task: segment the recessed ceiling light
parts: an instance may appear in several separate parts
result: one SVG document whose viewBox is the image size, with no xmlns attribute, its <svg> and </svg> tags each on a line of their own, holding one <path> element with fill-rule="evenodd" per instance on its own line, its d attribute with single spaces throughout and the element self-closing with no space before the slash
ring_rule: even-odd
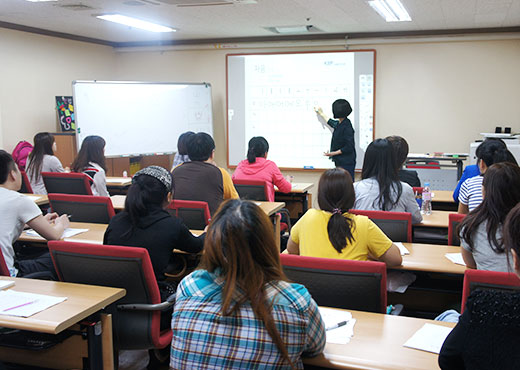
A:
<svg viewBox="0 0 520 370">
<path fill-rule="evenodd" d="M 388 22 L 411 21 L 411 18 L 401 2 L 398 0 L 372 0 L 367 3 L 381 16 Z"/>
<path fill-rule="evenodd" d="M 117 23 L 132 27 L 141 29 L 153 32 L 176 32 L 176 30 L 172 28 L 160 25 L 146 21 L 119 14 L 108 14 L 104 15 L 96 16 L 97 18 Z"/>
</svg>

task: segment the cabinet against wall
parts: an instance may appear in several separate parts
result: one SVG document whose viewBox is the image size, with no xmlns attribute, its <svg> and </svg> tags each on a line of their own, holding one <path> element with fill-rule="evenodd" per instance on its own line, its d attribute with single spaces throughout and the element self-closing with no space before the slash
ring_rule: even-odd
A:
<svg viewBox="0 0 520 370">
<path fill-rule="evenodd" d="M 170 170 L 173 162 L 173 154 L 169 155 L 158 155 L 130 157 L 106 158 L 106 164 L 107 168 L 106 175 L 119 177 L 123 176 L 123 172 L 126 171 L 129 177 L 140 169 L 152 165 L 158 165 Z M 74 133 L 53 133 L 57 146 L 57 150 L 55 154 L 61 162 L 64 167 L 70 167 L 77 153 L 76 137 Z"/>
</svg>

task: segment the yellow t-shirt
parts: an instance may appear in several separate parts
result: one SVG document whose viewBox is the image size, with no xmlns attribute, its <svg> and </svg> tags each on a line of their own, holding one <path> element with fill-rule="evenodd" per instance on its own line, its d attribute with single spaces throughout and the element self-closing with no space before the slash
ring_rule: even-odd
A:
<svg viewBox="0 0 520 370">
<path fill-rule="evenodd" d="M 331 216 L 330 212 L 314 209 L 309 209 L 301 219 L 295 224 L 291 230 L 291 238 L 295 243 L 299 244 L 300 255 L 305 256 L 328 258 L 337 258 L 364 261 L 368 260 L 369 255 L 376 259 L 380 257 L 392 246 L 392 241 L 366 216 L 343 213 L 344 217 L 348 217 L 354 220 L 355 227 L 352 232 L 354 239 L 353 244 L 347 244 L 340 254 L 332 245 L 328 236 L 327 225 Z"/>
</svg>

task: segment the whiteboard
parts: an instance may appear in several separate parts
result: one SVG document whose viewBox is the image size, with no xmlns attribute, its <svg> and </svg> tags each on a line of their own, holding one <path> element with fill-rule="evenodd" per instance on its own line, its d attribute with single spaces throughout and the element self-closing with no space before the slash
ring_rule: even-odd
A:
<svg viewBox="0 0 520 370">
<path fill-rule="evenodd" d="M 356 168 L 361 168 L 366 147 L 374 140 L 375 50 L 360 50 L 358 51 L 345 51 L 255 54 L 227 54 L 228 166 L 235 166 L 246 157 L 248 140 L 254 136 L 264 136 L 270 144 L 269 156 L 279 167 L 294 169 L 320 169 L 334 167 L 334 163 L 322 154 L 330 149 L 332 133 L 318 121 L 314 108 L 320 105 L 326 115 L 332 118 L 332 103 L 337 99 L 347 99 L 354 110 L 349 117 L 355 131 L 355 139 L 357 158 Z"/>
<path fill-rule="evenodd" d="M 177 141 L 180 134 L 187 131 L 204 132 L 213 135 L 211 88 L 210 84 L 127 82 L 120 81 L 73 81 L 73 89 L 78 149 L 84 138 L 90 135 L 98 135 L 104 138 L 106 142 L 105 153 L 107 157 L 151 154 L 176 152 Z"/>
</svg>

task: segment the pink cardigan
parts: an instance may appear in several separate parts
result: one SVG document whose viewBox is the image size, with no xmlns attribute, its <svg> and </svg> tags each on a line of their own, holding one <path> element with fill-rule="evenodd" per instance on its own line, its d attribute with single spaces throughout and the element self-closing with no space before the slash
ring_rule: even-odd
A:
<svg viewBox="0 0 520 370">
<path fill-rule="evenodd" d="M 292 187 L 291 183 L 286 180 L 275 163 L 274 162 L 261 157 L 257 157 L 255 162 L 250 164 L 247 159 L 240 162 L 232 176 L 233 179 L 246 180 L 254 180 L 265 181 L 269 183 L 268 192 L 268 201 L 273 202 L 274 200 L 274 185 L 276 185 L 280 191 L 286 193 L 290 192 Z"/>
</svg>

